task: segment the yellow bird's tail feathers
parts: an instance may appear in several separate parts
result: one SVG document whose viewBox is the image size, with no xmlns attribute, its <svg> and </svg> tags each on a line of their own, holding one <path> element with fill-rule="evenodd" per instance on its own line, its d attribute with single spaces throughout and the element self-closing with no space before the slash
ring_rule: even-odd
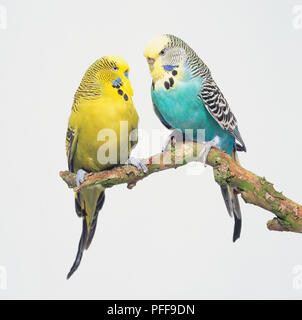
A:
<svg viewBox="0 0 302 320">
<path fill-rule="evenodd" d="M 86 188 L 76 193 L 75 198 L 75 206 L 76 212 L 83 220 L 82 228 L 82 232 L 78 247 L 76 258 L 66 278 L 69 279 L 74 272 L 76 271 L 80 264 L 84 250 L 89 248 L 93 238 L 96 228 L 99 211 L 102 209 L 105 199 L 105 195 L 104 188 L 99 185 L 95 185 Z"/>
</svg>

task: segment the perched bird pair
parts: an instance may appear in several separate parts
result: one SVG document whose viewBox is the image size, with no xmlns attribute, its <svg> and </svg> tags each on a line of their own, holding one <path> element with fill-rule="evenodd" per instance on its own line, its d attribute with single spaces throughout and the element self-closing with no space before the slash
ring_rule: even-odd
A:
<svg viewBox="0 0 302 320">
<path fill-rule="evenodd" d="M 86 172 L 100 171 L 121 163 L 125 163 L 136 166 L 139 170 L 148 171 L 147 167 L 137 159 L 130 157 L 131 149 L 137 144 L 137 132 L 138 116 L 132 101 L 133 91 L 128 77 L 129 68 L 126 62 L 118 56 L 110 55 L 97 60 L 86 72 L 78 89 L 75 96 L 67 132 L 66 146 L 69 170 L 76 173 L 77 186 L 81 183 Z M 148 62 L 152 79 L 151 94 L 155 113 L 167 128 L 176 130 L 184 134 L 187 129 L 193 130 L 193 140 L 197 139 L 197 130 L 204 129 L 206 147 L 203 156 L 205 160 L 210 149 L 214 146 L 224 151 L 237 161 L 236 151 L 247 151 L 239 132 L 236 119 L 232 113 L 227 102 L 212 77 L 208 68 L 192 49 L 180 39 L 171 35 L 160 35 L 152 40 L 145 49 L 144 54 Z M 86 188 L 75 194 L 75 208 L 78 216 L 82 217 L 83 222 L 82 233 L 75 261 L 67 277 L 68 279 L 79 266 L 82 257 L 83 251 L 89 247 L 95 232 L 98 214 L 105 201 L 104 188 L 98 184 Z M 239 238 L 241 229 L 241 213 L 238 198 L 235 191 L 229 186 L 221 186 L 221 191 L 229 214 L 235 218 L 233 241 Z M 99 157 L 99 151 L 106 143 L 109 149 L 115 149 L 116 158 L 114 162 L 102 161 Z M 110 129 L 117 137 L 110 142 L 100 138 L 100 131 Z M 120 150 L 122 145 L 127 146 L 127 159 L 122 159 Z M 127 122 L 127 130 L 121 130 L 121 122 Z"/>
</svg>

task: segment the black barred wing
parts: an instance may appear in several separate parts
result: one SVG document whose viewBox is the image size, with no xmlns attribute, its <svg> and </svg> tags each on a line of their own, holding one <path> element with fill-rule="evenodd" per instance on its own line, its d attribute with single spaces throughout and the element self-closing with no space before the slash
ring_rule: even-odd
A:
<svg viewBox="0 0 302 320">
<path fill-rule="evenodd" d="M 241 151 L 246 151 L 246 148 L 238 129 L 237 121 L 230 108 L 225 98 L 216 84 L 212 78 L 206 78 L 202 83 L 202 90 L 198 96 L 203 102 L 208 111 L 211 115 L 217 122 L 221 128 L 229 132 L 239 142 L 241 146 L 236 145 Z"/>
<path fill-rule="evenodd" d="M 77 144 L 78 137 L 77 132 L 77 131 L 70 127 L 68 127 L 65 143 L 66 147 L 66 152 L 68 161 L 68 165 L 69 171 L 73 172 L 74 171 L 73 164 L 73 159 Z"/>
</svg>

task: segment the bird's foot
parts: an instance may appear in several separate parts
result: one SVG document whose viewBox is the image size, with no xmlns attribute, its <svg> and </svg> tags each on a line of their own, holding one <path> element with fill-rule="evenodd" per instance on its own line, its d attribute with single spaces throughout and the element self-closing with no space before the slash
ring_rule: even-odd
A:
<svg viewBox="0 0 302 320">
<path fill-rule="evenodd" d="M 171 148 L 174 147 L 177 142 L 183 142 L 184 137 L 182 132 L 180 130 L 176 129 L 172 131 L 172 132 L 167 138 L 164 143 L 162 148 L 162 152 L 167 151 L 169 149 L 169 145 L 171 144 Z"/>
<path fill-rule="evenodd" d="M 148 169 L 146 165 L 140 160 L 133 157 L 131 157 L 124 163 L 127 165 L 131 165 L 136 167 L 139 171 L 143 171 L 144 173 L 148 173 Z"/>
<path fill-rule="evenodd" d="M 81 169 L 79 169 L 76 174 L 76 185 L 77 187 L 82 183 L 84 182 L 84 177 L 86 173 L 87 175 L 87 172 L 85 170 Z"/>
<path fill-rule="evenodd" d="M 206 161 L 209 153 L 212 147 L 217 147 L 218 141 L 218 137 L 215 137 L 213 140 L 205 142 L 205 146 L 203 150 L 200 152 L 199 156 L 200 160 L 204 165 L 206 168 Z"/>
</svg>

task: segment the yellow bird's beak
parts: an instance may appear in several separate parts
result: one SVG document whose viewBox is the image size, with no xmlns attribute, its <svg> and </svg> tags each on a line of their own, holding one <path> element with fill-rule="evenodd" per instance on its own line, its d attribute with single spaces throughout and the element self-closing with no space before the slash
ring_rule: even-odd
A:
<svg viewBox="0 0 302 320">
<path fill-rule="evenodd" d="M 155 64 L 155 59 L 151 58 L 147 56 L 146 58 L 149 68 L 149 69 L 151 73 L 152 74 L 154 70 Z"/>
<path fill-rule="evenodd" d="M 149 57 L 147 57 L 147 62 L 150 66 L 154 64 L 155 61 L 156 60 Z"/>
</svg>

